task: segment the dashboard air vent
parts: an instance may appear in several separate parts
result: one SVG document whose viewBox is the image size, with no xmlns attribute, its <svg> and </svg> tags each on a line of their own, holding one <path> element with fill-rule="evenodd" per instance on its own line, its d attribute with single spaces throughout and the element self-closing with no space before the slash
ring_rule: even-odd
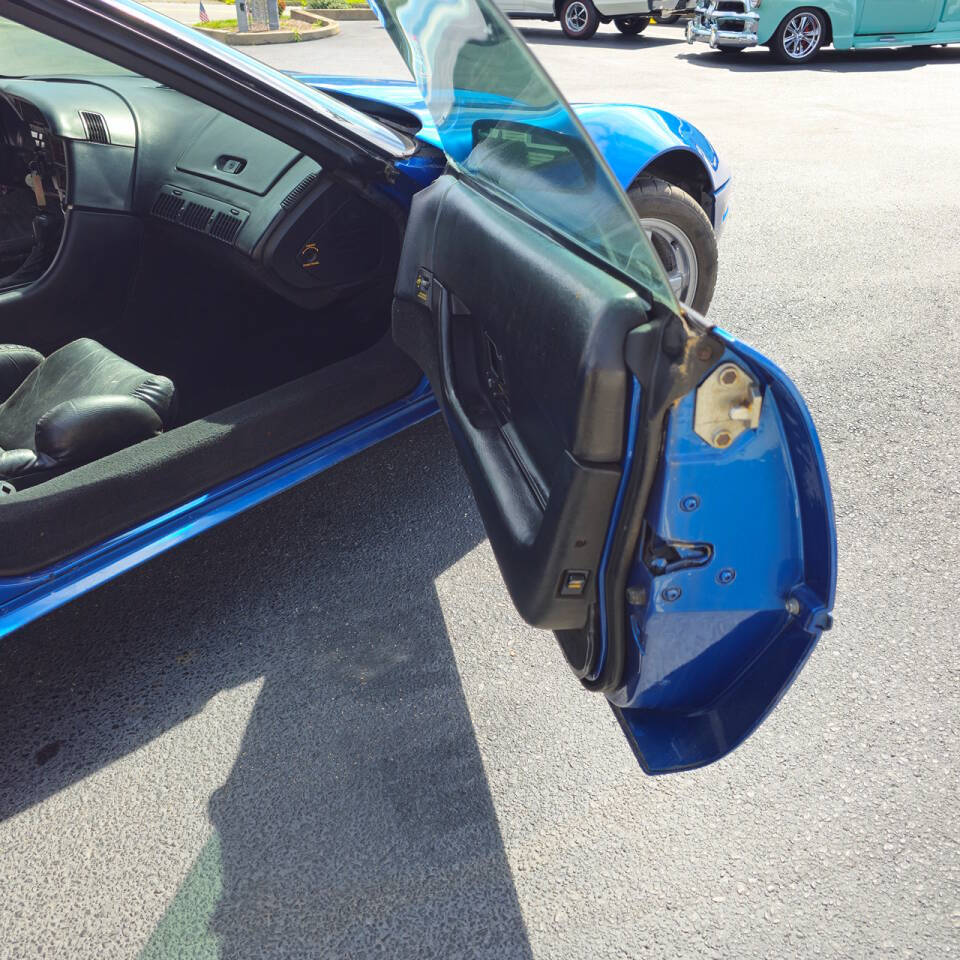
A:
<svg viewBox="0 0 960 960">
<path fill-rule="evenodd" d="M 185 205 L 185 201 L 180 197 L 162 192 L 157 197 L 151 211 L 153 215 L 165 220 L 174 221 L 178 219 L 180 213 Z"/>
<path fill-rule="evenodd" d="M 181 224 L 191 229 L 201 231 L 205 231 L 213 214 L 213 208 L 194 202 L 189 202 L 180 219 Z"/>
<path fill-rule="evenodd" d="M 221 242 L 233 245 L 249 216 L 249 212 L 205 195 L 194 193 L 176 185 L 165 184 L 155 198 L 150 212 L 153 216 L 211 237 Z"/>
<path fill-rule="evenodd" d="M 240 218 L 221 212 L 215 215 L 210 225 L 209 234 L 214 237 L 227 243 L 233 243 L 241 227 L 243 222 Z"/>
<path fill-rule="evenodd" d="M 80 116 L 84 126 L 88 141 L 102 144 L 106 144 L 110 143 L 106 123 L 104 117 L 98 113 L 87 111 L 80 111 Z"/>
<path fill-rule="evenodd" d="M 295 205 L 318 178 L 318 173 L 314 172 L 305 177 L 297 186 L 293 188 L 281 202 L 282 208 L 289 209 Z"/>
</svg>

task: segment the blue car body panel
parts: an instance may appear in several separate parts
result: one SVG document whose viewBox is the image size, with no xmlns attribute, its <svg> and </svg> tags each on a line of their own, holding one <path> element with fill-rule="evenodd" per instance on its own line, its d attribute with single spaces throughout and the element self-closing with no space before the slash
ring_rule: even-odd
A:
<svg viewBox="0 0 960 960">
<path fill-rule="evenodd" d="M 683 397 L 670 416 L 659 473 L 646 512 L 647 527 L 662 541 L 709 547 L 709 560 L 655 573 L 637 556 L 628 583 L 642 600 L 628 608 L 632 635 L 622 687 L 608 697 L 644 769 L 653 774 L 699 767 L 732 751 L 761 723 L 789 687 L 829 623 L 835 595 L 837 549 L 829 479 L 816 431 L 802 398 L 787 376 L 760 354 L 715 328 L 728 347 L 719 364 L 733 361 L 745 366 L 762 385 L 763 407 L 758 429 L 741 434 L 725 451 L 710 448 L 693 432 L 695 393 Z"/>
<path fill-rule="evenodd" d="M 721 232 L 729 205 L 729 171 L 705 136 L 692 124 L 666 111 L 632 104 L 572 104 L 573 108 L 622 187 L 627 190 L 642 171 L 666 154 L 678 151 L 695 156 L 709 175 L 715 200 L 712 212 L 715 231 Z M 324 89 L 400 107 L 416 115 L 422 126 L 417 135 L 420 140 L 442 150 L 436 126 L 414 81 L 399 80 L 373 80 L 365 78 L 296 74 L 299 80 Z M 420 171 L 413 163 L 413 175 Z"/>
</svg>

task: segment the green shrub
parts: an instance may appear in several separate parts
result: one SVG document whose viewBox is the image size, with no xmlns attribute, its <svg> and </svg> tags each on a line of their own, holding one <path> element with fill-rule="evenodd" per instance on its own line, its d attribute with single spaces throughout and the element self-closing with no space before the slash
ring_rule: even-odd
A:
<svg viewBox="0 0 960 960">
<path fill-rule="evenodd" d="M 281 13 L 283 12 L 284 6 L 290 7 L 291 6 L 303 6 L 306 0 L 278 0 L 278 8 Z M 235 5 L 236 0 L 220 0 L 218 1 L 229 5 Z"/>
<path fill-rule="evenodd" d="M 356 7 L 367 7 L 366 0 L 303 0 L 305 7 L 309 9 L 317 9 L 321 10 L 328 9 L 344 9 Z"/>
</svg>

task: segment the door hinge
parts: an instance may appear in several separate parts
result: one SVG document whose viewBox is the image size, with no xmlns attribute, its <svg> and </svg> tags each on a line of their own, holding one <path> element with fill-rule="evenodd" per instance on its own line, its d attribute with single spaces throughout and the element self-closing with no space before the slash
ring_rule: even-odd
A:
<svg viewBox="0 0 960 960">
<path fill-rule="evenodd" d="M 833 618 L 830 612 L 821 604 L 817 595 L 806 586 L 801 586 L 793 591 L 786 599 L 785 606 L 787 613 L 799 620 L 804 630 L 811 634 L 818 634 L 831 629 L 833 624 Z"/>
</svg>

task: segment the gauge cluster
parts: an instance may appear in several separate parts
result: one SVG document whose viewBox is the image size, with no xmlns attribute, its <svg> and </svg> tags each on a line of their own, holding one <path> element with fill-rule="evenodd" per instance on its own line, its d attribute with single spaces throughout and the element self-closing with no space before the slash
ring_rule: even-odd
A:
<svg viewBox="0 0 960 960">
<path fill-rule="evenodd" d="M 22 98 L 11 97 L 3 101 L 5 107 L 2 122 L 5 146 L 13 150 L 25 169 L 25 182 L 33 192 L 39 209 L 54 206 L 63 211 L 67 203 L 68 174 L 66 153 L 62 139 L 53 133 L 45 117 L 37 107 Z"/>
</svg>

